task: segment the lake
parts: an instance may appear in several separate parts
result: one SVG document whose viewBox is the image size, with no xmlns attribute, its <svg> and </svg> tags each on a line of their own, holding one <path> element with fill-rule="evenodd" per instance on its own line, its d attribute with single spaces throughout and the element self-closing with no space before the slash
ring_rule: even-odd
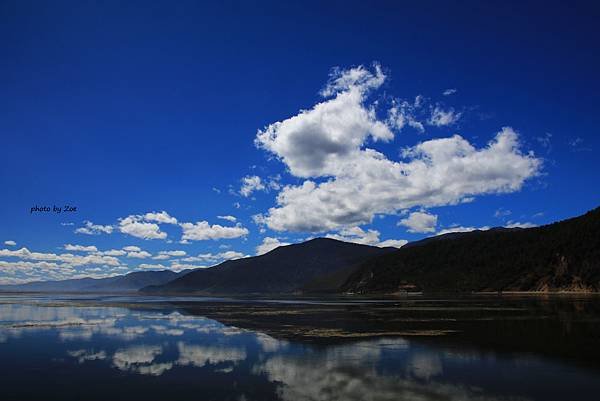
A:
<svg viewBox="0 0 600 401">
<path fill-rule="evenodd" d="M 0 384 L 3 400 L 358 400 L 597 400 L 600 393 L 600 297 L 483 296 L 473 297 L 409 297 L 377 300 L 365 299 L 237 299 L 188 297 L 146 297 L 115 295 L 87 295 L 1 294 L 0 299 Z"/>
</svg>

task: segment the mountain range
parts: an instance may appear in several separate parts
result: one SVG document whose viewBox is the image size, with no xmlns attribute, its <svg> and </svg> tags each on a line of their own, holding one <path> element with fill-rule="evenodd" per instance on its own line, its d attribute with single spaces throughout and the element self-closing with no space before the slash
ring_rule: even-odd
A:
<svg viewBox="0 0 600 401">
<path fill-rule="evenodd" d="M 263 255 L 227 261 L 209 268 L 182 271 L 178 273 L 167 270 L 159 271 L 139 271 L 120 276 L 98 279 L 89 278 L 31 283 L 0 287 L 2 291 L 95 292 L 142 292 L 148 294 L 192 293 L 201 294 L 283 294 L 314 293 L 379 294 L 417 291 L 430 292 L 515 291 L 547 291 L 600 292 L 600 207 L 581 216 L 536 228 L 496 228 L 488 230 L 445 234 L 410 243 L 401 248 L 383 248 L 346 242 L 325 238 L 317 238 L 301 243 L 279 247 Z"/>
<path fill-rule="evenodd" d="M 538 292 L 555 291 L 593 292 L 600 291 L 600 207 L 581 216 L 539 227 L 523 229 L 496 229 L 450 234 L 413 243 L 387 255 L 377 257 L 365 262 L 350 275 L 339 291 L 349 293 L 391 293 L 399 291 L 534 291 Z"/>
<path fill-rule="evenodd" d="M 147 287 L 141 290 L 146 293 L 161 292 L 194 292 L 230 294 L 249 293 L 293 293 L 302 292 L 303 288 L 319 278 L 346 269 L 351 270 L 373 257 L 387 254 L 397 249 L 392 247 L 382 248 L 345 242 L 326 238 L 318 238 L 301 243 L 279 247 L 263 255 L 228 261 L 207 269 L 196 270 L 163 285 Z"/>
</svg>

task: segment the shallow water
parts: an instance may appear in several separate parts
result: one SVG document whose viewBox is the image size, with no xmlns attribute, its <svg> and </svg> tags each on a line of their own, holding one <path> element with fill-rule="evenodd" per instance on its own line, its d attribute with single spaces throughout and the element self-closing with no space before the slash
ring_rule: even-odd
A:
<svg viewBox="0 0 600 401">
<path fill-rule="evenodd" d="M 111 297 L 58 295 L 0 296 L 0 384 L 3 400 L 180 400 L 568 400 L 596 400 L 600 391 L 600 364 L 593 359 L 600 331 L 596 322 L 598 299 L 534 300 L 529 299 L 487 300 L 424 299 L 373 301 L 319 300 L 248 300 L 241 302 L 229 299 L 205 298 Z M 308 328 L 286 320 L 286 327 L 296 325 L 292 335 L 278 329 L 278 313 L 283 311 L 288 316 L 307 315 L 311 330 L 320 325 L 318 319 L 343 322 L 350 328 L 341 338 L 297 335 Z M 429 336 L 412 335 L 406 336 L 386 335 L 416 321 L 420 324 L 433 324 L 435 331 L 447 324 L 453 334 Z M 371 313 L 380 326 L 376 337 L 370 338 L 374 322 L 370 321 L 368 330 L 347 323 L 358 313 Z M 562 338 L 554 346 L 540 347 L 528 344 L 546 344 L 548 339 Z M 398 320 L 391 329 L 382 312 Z M 514 346 L 514 335 L 523 337 L 522 346 Z M 266 312 L 272 316 L 268 322 L 260 319 Z M 351 336 L 358 330 L 362 336 Z"/>
</svg>

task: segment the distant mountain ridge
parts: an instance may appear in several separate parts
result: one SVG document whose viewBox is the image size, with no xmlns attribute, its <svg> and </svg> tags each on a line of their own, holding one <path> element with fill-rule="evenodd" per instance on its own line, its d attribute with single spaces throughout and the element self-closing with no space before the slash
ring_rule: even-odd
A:
<svg viewBox="0 0 600 401">
<path fill-rule="evenodd" d="M 122 275 L 98 279 L 90 278 L 75 279 L 48 281 L 39 281 L 16 285 L 8 285 L 0 286 L 0 290 L 4 291 L 23 292 L 127 292 L 135 292 L 144 287 L 150 285 L 160 285 L 186 274 L 191 270 L 186 270 L 178 273 L 168 270 L 163 270 L 159 271 L 137 271 Z"/>
<path fill-rule="evenodd" d="M 581 216 L 536 228 L 518 229 L 497 229 L 449 235 L 442 239 L 431 238 L 403 247 L 395 252 L 368 260 L 355 271 L 340 288 L 340 292 L 355 293 L 391 293 L 399 291 L 555 291 L 595 292 L 600 290 L 600 207 Z"/>
<path fill-rule="evenodd" d="M 177 273 L 169 270 L 157 271 L 139 271 L 120 276 L 98 279 L 87 278 L 0 286 L 1 291 L 80 292 L 122 292 L 219 294 L 336 293 L 378 294 L 410 291 L 453 292 L 492 291 L 557 291 L 600 292 L 600 207 L 581 216 L 535 228 L 496 228 L 488 230 L 445 234 L 410 243 L 401 248 L 381 248 L 324 238 L 318 238 L 301 243 L 279 247 L 263 255 L 228 261 L 206 269 L 187 270 Z"/>
<path fill-rule="evenodd" d="M 290 293 L 302 291 L 303 287 L 318 277 L 336 272 L 359 264 L 372 257 L 391 252 L 397 248 L 383 248 L 346 242 L 325 238 L 318 238 L 301 243 L 279 247 L 263 255 L 227 261 L 207 269 L 197 270 L 161 286 L 151 286 L 141 290 L 147 293 L 171 293 L 192 292 L 238 294 L 243 293 Z"/>
</svg>

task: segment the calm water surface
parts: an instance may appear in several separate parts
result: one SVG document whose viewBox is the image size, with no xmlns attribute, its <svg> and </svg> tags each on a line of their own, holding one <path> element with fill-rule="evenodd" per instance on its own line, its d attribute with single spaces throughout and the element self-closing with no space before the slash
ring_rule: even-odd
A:
<svg viewBox="0 0 600 401">
<path fill-rule="evenodd" d="M 486 345 L 469 346 L 470 341 L 453 342 L 451 336 L 421 337 L 382 336 L 341 341 L 307 341 L 279 338 L 255 328 L 249 329 L 190 313 L 190 304 L 206 302 L 229 302 L 217 299 L 187 299 L 185 308 L 177 306 L 176 299 L 160 302 L 153 298 L 124 297 L 14 296 L 0 296 L 0 386 L 4 400 L 291 400 L 598 400 L 600 392 L 600 361 L 597 366 L 593 359 L 566 358 L 559 353 L 504 349 L 483 338 L 472 341 Z M 598 332 L 585 325 L 590 332 L 577 337 L 579 325 L 560 325 L 566 342 L 571 338 L 590 339 L 584 343 L 569 345 L 580 349 L 582 356 L 597 344 Z M 543 342 L 547 325 L 525 325 L 521 336 Z M 567 322 L 577 320 L 578 316 L 566 316 Z M 502 338 L 502 326 L 498 326 L 497 338 Z M 395 305 L 400 309 L 411 307 L 400 303 Z M 476 331 L 469 334 L 473 338 L 478 335 Z M 449 315 L 448 322 L 457 322 Z M 484 336 L 493 336 L 487 329 Z M 369 302 L 360 307 L 369 308 Z"/>
</svg>

